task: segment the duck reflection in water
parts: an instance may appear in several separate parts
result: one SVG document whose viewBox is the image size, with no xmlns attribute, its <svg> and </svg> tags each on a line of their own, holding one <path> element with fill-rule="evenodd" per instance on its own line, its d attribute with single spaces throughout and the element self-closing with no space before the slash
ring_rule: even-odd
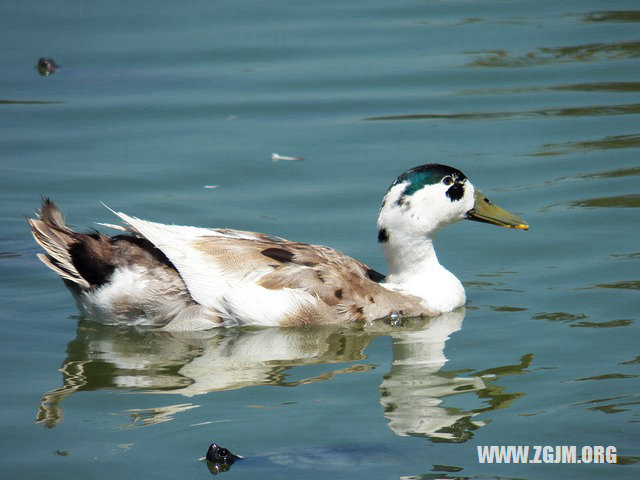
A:
<svg viewBox="0 0 640 480">
<path fill-rule="evenodd" d="M 86 320 L 79 320 L 76 338 L 68 344 L 66 357 L 61 368 L 63 385 L 43 395 L 36 421 L 50 428 L 57 426 L 63 419 L 62 400 L 75 392 L 103 389 L 133 390 L 165 394 L 172 393 L 188 397 L 214 392 L 261 385 L 295 386 L 330 379 L 338 375 L 368 371 L 377 366 L 361 362 L 367 358 L 364 352 L 374 338 L 383 335 L 391 337 L 393 356 L 389 373 L 383 377 L 380 387 L 382 404 L 391 429 L 396 435 L 421 435 L 444 441 L 464 441 L 483 423 L 470 420 L 477 412 L 445 407 L 441 404 L 448 395 L 472 392 L 489 392 L 481 376 L 461 378 L 441 370 L 447 360 L 444 354 L 445 341 L 460 328 L 465 315 L 464 308 L 453 312 L 429 319 L 405 319 L 402 325 L 381 321 L 364 327 L 332 326 L 309 328 L 233 328 L 194 332 L 169 332 L 129 327 L 104 325 Z M 143 412 L 127 411 L 134 424 L 145 425 L 167 421 L 181 411 L 195 407 L 191 404 L 180 403 Z M 297 365 L 346 363 L 350 365 L 295 381 L 287 380 L 287 373 Z"/>
</svg>

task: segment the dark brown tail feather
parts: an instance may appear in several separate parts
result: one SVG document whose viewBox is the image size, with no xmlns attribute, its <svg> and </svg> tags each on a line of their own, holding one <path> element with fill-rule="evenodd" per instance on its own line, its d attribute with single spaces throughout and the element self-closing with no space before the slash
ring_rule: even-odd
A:
<svg viewBox="0 0 640 480">
<path fill-rule="evenodd" d="M 35 239 L 46 252 L 37 255 L 42 262 L 61 276 L 69 288 L 76 290 L 99 286 L 109 281 L 116 267 L 136 264 L 152 269 L 160 267 L 169 268 L 177 274 L 175 268 L 162 252 L 155 247 L 150 241 L 136 236 L 122 235 L 111 237 L 96 232 L 88 233 L 78 233 L 67 227 L 57 206 L 48 199 L 44 197 L 41 208 L 36 212 L 36 218 L 27 219 Z"/>
<path fill-rule="evenodd" d="M 87 235 L 76 233 L 67 227 L 57 206 L 47 198 L 43 198 L 41 207 L 36 213 L 37 218 L 27 219 L 34 238 L 46 253 L 41 253 L 37 255 L 42 262 L 57 273 L 66 281 L 71 282 L 82 288 L 91 288 L 91 283 L 81 275 L 74 264 L 70 251 L 81 242 L 80 238 Z"/>
</svg>

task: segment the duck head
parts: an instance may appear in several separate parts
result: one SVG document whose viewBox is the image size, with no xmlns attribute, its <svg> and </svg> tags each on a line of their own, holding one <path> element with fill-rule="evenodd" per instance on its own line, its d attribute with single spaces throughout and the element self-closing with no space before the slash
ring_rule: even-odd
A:
<svg viewBox="0 0 640 480">
<path fill-rule="evenodd" d="M 526 222 L 489 201 L 480 191 L 476 190 L 472 184 L 460 170 L 442 164 L 425 164 L 413 168 L 403 173 L 393 182 L 383 200 L 378 219 L 378 241 L 383 244 L 389 242 L 393 235 L 406 238 L 418 236 L 423 238 L 432 236 L 443 227 L 464 219 L 488 223 L 505 227 L 527 230 L 529 226 Z"/>
</svg>

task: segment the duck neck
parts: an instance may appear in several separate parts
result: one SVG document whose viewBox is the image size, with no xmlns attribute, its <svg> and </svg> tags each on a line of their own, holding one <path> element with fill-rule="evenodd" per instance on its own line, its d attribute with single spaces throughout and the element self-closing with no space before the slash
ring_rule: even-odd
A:
<svg viewBox="0 0 640 480">
<path fill-rule="evenodd" d="M 420 298 L 425 307 L 436 313 L 450 311 L 464 304 L 466 300 L 463 287 L 459 280 L 439 263 L 434 247 L 432 237 L 407 236 L 403 238 L 390 236 L 387 241 L 381 242 L 387 261 L 389 270 L 385 286 Z"/>
<path fill-rule="evenodd" d="M 382 246 L 388 265 L 388 282 L 396 284 L 402 284 L 417 276 L 428 275 L 431 271 L 443 268 L 439 262 L 431 238 L 422 239 L 412 238 L 405 239 L 399 242 L 392 239 L 382 244 Z"/>
</svg>

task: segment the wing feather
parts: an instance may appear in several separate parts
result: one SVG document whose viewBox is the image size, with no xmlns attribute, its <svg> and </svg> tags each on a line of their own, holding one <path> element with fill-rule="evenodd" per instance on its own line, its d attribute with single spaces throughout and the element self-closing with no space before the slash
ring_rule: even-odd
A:
<svg viewBox="0 0 640 480">
<path fill-rule="evenodd" d="M 255 282 L 269 265 L 257 261 L 240 248 L 247 242 L 255 242 L 242 233 L 234 231 L 228 235 L 219 230 L 173 225 L 168 225 L 147 221 L 118 212 L 113 212 L 120 218 L 164 253 L 180 273 L 193 299 L 203 306 L 214 309 L 221 317 L 230 322 L 270 325 L 278 325 L 283 318 L 298 315 L 300 311 L 309 311 L 316 315 L 323 314 L 317 305 L 317 298 L 306 292 L 289 288 L 274 290 L 267 289 Z"/>
</svg>

